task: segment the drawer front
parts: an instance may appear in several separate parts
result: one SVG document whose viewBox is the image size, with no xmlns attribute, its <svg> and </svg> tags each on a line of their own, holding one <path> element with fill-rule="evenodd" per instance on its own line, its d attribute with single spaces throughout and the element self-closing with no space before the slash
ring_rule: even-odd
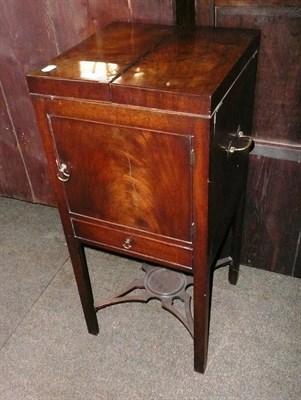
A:
<svg viewBox="0 0 301 400">
<path fill-rule="evenodd" d="M 59 178 L 65 191 L 70 212 L 76 214 L 123 226 L 184 241 L 191 242 L 192 208 L 192 171 L 191 160 L 193 137 L 189 135 L 183 135 L 100 123 L 52 116 L 50 120 L 59 169 Z"/>
<path fill-rule="evenodd" d="M 146 260 L 153 261 L 166 265 L 190 270 L 192 266 L 192 248 L 188 246 L 166 242 L 143 236 L 139 234 L 120 229 L 116 229 L 109 227 L 87 222 L 72 219 L 73 227 L 75 236 L 86 243 L 95 244 L 106 249 L 116 250 L 120 253 L 138 257 Z"/>
</svg>

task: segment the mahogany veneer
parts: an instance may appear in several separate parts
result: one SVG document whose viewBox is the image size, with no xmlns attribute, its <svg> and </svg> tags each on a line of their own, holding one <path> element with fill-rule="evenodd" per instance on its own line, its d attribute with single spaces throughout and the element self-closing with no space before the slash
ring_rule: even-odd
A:
<svg viewBox="0 0 301 400">
<path fill-rule="evenodd" d="M 259 32 L 247 30 L 199 28 L 190 30 L 178 30 L 169 26 L 120 23 L 114 23 L 50 62 L 53 66 L 28 75 L 28 82 L 46 152 L 80 296 L 89 332 L 95 334 L 99 332 L 96 312 L 100 307 L 95 306 L 83 245 L 90 245 L 135 257 L 193 277 L 193 328 L 195 359 L 195 370 L 203 372 L 206 366 L 212 273 L 218 259 L 223 242 L 231 226 L 234 233 L 234 241 L 226 263 L 230 263 L 230 282 L 236 284 L 240 259 L 240 241 L 249 149 L 252 145 L 251 134 L 252 109 L 259 38 Z"/>
</svg>

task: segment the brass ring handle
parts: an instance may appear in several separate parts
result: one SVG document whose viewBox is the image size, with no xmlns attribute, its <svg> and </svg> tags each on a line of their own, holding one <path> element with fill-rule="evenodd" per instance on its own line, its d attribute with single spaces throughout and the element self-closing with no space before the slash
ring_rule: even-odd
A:
<svg viewBox="0 0 301 400">
<path fill-rule="evenodd" d="M 127 238 L 126 238 L 122 245 L 124 249 L 128 250 L 131 249 L 132 245 L 132 239 L 133 238 L 129 237 Z"/>
<path fill-rule="evenodd" d="M 67 165 L 63 163 L 58 166 L 58 172 L 57 176 L 59 180 L 63 182 L 67 182 L 68 181 L 70 177 L 70 173 L 68 171 Z"/>
<path fill-rule="evenodd" d="M 230 143 L 227 151 L 232 154 L 236 152 L 239 152 L 244 151 L 250 148 L 253 143 L 253 139 L 249 136 L 243 135 L 245 134 L 241 131 L 237 133 L 239 138 L 244 138 L 248 140 L 247 144 L 244 146 L 239 148 L 234 146 L 231 146 L 231 141 Z"/>
</svg>

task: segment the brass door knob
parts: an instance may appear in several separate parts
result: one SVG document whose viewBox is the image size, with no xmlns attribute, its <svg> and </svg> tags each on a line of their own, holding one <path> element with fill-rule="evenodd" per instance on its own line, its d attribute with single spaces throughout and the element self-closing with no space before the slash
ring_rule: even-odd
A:
<svg viewBox="0 0 301 400">
<path fill-rule="evenodd" d="M 69 173 L 67 165 L 64 163 L 60 163 L 62 164 L 58 164 L 58 171 L 57 176 L 59 180 L 63 182 L 67 182 L 68 181 L 70 177 L 70 173 Z"/>
</svg>

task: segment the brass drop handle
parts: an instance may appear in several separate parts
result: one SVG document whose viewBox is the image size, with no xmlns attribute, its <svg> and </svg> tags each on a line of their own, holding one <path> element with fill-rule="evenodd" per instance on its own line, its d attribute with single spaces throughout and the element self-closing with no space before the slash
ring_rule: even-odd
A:
<svg viewBox="0 0 301 400">
<path fill-rule="evenodd" d="M 124 249 L 128 250 L 131 249 L 132 245 L 132 241 L 133 241 L 131 237 L 127 237 L 129 238 L 126 238 L 122 245 Z"/>
<path fill-rule="evenodd" d="M 243 131 L 239 131 L 237 134 L 237 135 L 239 138 L 243 138 L 247 139 L 247 142 L 245 146 L 241 147 L 239 147 L 231 146 L 232 142 L 231 141 L 227 150 L 227 152 L 232 154 L 236 152 L 241 152 L 246 150 L 250 148 L 253 143 L 253 139 L 249 136 L 244 135 Z"/>
<path fill-rule="evenodd" d="M 60 164 L 58 164 L 58 171 L 57 176 L 59 180 L 63 182 L 67 182 L 68 181 L 70 177 L 70 173 L 68 172 L 68 168 L 66 164 L 64 163 Z"/>
</svg>

